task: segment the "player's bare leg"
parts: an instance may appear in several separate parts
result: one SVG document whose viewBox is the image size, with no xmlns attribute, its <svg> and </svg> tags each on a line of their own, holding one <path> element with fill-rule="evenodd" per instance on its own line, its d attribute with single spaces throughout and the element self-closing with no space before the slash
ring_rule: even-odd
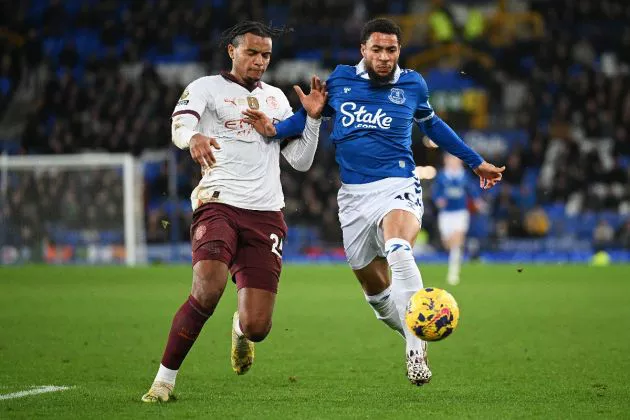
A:
<svg viewBox="0 0 630 420">
<path fill-rule="evenodd" d="M 251 367 L 253 363 L 255 354 L 254 347 L 254 342 L 260 342 L 267 336 L 271 329 L 273 311 L 275 303 L 276 294 L 270 291 L 256 288 L 245 287 L 238 290 L 238 311 L 234 314 L 232 328 L 231 364 L 234 371 L 239 375 L 245 374 Z"/>
<path fill-rule="evenodd" d="M 179 309 L 175 315 L 169 335 L 165 351 L 156 377 L 149 391 L 141 397 L 143 402 L 165 402 L 171 399 L 177 373 L 184 359 L 194 343 L 207 319 L 212 315 L 224 291 L 227 281 L 228 266 L 220 261 L 210 260 L 198 261 L 193 268 L 193 281 L 191 293 L 188 299 Z"/>
<path fill-rule="evenodd" d="M 445 241 L 445 247 L 449 250 L 448 264 L 447 283 L 451 285 L 457 285 L 460 281 L 460 273 L 462 254 L 462 250 L 465 239 L 465 232 L 458 231 L 451 234 Z"/>
<path fill-rule="evenodd" d="M 401 321 L 404 325 L 407 304 L 412 295 L 423 287 L 422 278 L 414 257 L 412 249 L 415 239 L 420 228 L 420 223 L 414 213 L 400 209 L 396 209 L 389 212 L 384 218 L 382 223 L 387 259 L 392 275 L 392 296 Z M 428 366 L 426 344 L 412 333 L 408 328 L 403 328 L 406 341 L 407 376 L 414 385 L 421 385 L 429 382 L 432 374 Z"/>
</svg>

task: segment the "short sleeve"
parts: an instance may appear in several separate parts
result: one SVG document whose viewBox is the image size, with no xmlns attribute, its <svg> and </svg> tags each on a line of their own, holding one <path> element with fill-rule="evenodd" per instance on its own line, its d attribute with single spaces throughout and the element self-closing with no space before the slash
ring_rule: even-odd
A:
<svg viewBox="0 0 630 420">
<path fill-rule="evenodd" d="M 214 106 L 211 95 L 208 88 L 208 83 L 202 78 L 194 81 L 187 86 L 180 97 L 176 105 L 172 117 L 183 114 L 190 114 L 196 116 L 199 120 L 207 108 L 212 109 Z"/>
</svg>

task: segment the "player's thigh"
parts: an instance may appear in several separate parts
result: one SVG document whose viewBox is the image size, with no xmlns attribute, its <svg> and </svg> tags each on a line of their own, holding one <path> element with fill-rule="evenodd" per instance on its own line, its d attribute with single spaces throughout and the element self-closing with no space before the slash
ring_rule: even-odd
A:
<svg viewBox="0 0 630 420">
<path fill-rule="evenodd" d="M 200 260 L 193 267 L 193 277 L 191 294 L 199 303 L 203 308 L 211 312 L 215 309 L 226 287 L 228 275 L 228 267 L 224 262 L 216 260 Z"/>
<path fill-rule="evenodd" d="M 415 213 L 405 209 L 391 209 L 385 216 L 382 221 L 381 226 L 383 233 L 384 240 L 386 241 L 393 238 L 400 238 L 405 240 L 412 244 L 415 242 L 420 226 L 420 222 Z"/>
<path fill-rule="evenodd" d="M 193 268 L 193 278 L 192 295 L 207 309 L 214 309 L 223 292 L 227 281 L 228 267 L 232 264 L 238 240 L 238 235 L 236 227 L 232 222 L 234 216 L 232 207 L 213 203 L 200 207 L 193 215 L 193 220 L 191 226 L 191 237 Z"/>
<path fill-rule="evenodd" d="M 235 255 L 238 244 L 238 226 L 234 221 L 237 216 L 237 209 L 230 206 L 214 203 L 210 203 L 201 207 L 194 212 L 190 230 L 193 265 L 194 267 L 199 261 L 210 260 L 215 260 L 220 261 L 229 267 L 232 263 Z"/>
<path fill-rule="evenodd" d="M 400 179 L 392 180 L 391 189 L 381 200 L 383 202 L 382 215 L 378 223 L 379 229 L 379 240 L 383 240 L 382 246 L 388 240 L 394 238 L 399 238 L 404 239 L 412 245 L 415 241 L 420 227 L 423 214 L 422 193 L 420 182 L 416 177 L 405 179 Z"/>
<path fill-rule="evenodd" d="M 240 211 L 238 225 L 239 226 L 238 247 L 230 269 L 238 290 L 245 288 L 263 289 L 275 294 L 277 290 L 282 267 L 282 249 L 287 233 L 287 227 L 281 212 L 268 212 Z"/>
<path fill-rule="evenodd" d="M 342 233 L 344 249 L 348 263 L 353 270 L 359 270 L 369 265 L 378 255 L 378 245 L 376 240 L 377 232 L 376 223 L 378 214 L 371 214 L 369 206 L 365 205 L 357 205 L 348 199 L 349 193 L 339 201 L 339 217 Z"/>
<path fill-rule="evenodd" d="M 349 228 L 342 229 L 344 241 L 344 249 L 348 263 L 354 272 L 360 270 L 368 266 L 375 258 L 379 256 L 379 248 L 376 240 L 377 230 L 375 226 L 367 224 L 364 228 L 353 230 Z"/>
<path fill-rule="evenodd" d="M 381 257 L 376 257 L 366 266 L 357 270 L 353 270 L 355 275 L 359 281 L 364 291 L 368 296 L 377 295 L 386 289 L 392 283 L 389 277 L 388 264 L 386 259 Z"/>
</svg>

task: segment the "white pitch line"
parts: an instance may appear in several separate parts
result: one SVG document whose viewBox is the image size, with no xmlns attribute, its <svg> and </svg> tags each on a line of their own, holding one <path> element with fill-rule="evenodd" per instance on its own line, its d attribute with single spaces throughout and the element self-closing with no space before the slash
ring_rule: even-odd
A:
<svg viewBox="0 0 630 420">
<path fill-rule="evenodd" d="M 62 391 L 70 389 L 72 387 L 64 386 L 58 386 L 50 385 L 48 386 L 38 386 L 26 391 L 22 391 L 6 394 L 0 394 L 0 400 L 4 400 L 20 398 L 32 395 Z"/>
</svg>

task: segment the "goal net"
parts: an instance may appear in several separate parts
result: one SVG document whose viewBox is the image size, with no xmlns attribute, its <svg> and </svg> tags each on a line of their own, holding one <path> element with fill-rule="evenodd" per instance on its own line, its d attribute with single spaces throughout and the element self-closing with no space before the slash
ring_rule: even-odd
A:
<svg viewBox="0 0 630 420">
<path fill-rule="evenodd" d="M 27 263 L 73 264 L 121 264 L 134 265 L 145 262 L 146 246 L 144 227 L 143 172 L 141 161 L 128 154 L 93 154 L 25 156 L 0 156 L 0 264 Z"/>
</svg>

